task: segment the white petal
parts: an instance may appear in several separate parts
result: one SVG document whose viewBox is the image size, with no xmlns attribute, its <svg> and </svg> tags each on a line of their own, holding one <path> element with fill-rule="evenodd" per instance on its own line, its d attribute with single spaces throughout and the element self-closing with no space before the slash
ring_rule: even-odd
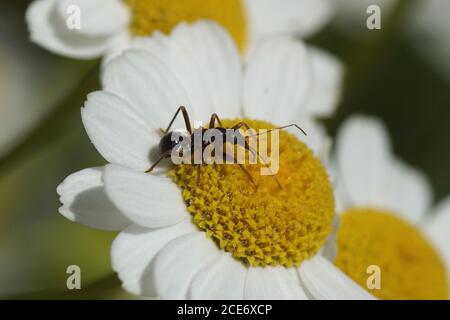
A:
<svg viewBox="0 0 450 320">
<path fill-rule="evenodd" d="M 388 136 L 385 128 L 381 122 L 373 118 L 358 116 L 352 116 L 344 122 L 337 136 L 337 156 L 339 175 L 342 185 L 348 192 L 352 205 L 369 206 L 378 206 L 379 193 L 382 192 L 383 179 L 383 175 L 389 163 L 390 144 Z"/>
<path fill-rule="evenodd" d="M 122 54 L 126 50 L 130 48 L 133 37 L 126 29 L 119 33 L 109 42 L 108 47 L 103 57 L 102 61 L 101 70 L 102 74 L 107 64 Z"/>
<path fill-rule="evenodd" d="M 154 32 L 152 37 L 138 38 L 134 39 L 131 44 L 131 48 L 143 49 L 155 56 L 165 63 L 176 76 L 176 77 L 185 90 L 190 102 L 185 105 L 188 111 L 192 121 L 205 121 L 214 111 L 212 103 L 212 98 L 209 93 L 205 89 L 205 81 L 198 71 L 198 67 L 192 63 L 190 56 L 184 54 L 184 48 L 168 37 L 158 32 Z"/>
<path fill-rule="evenodd" d="M 186 299 L 190 283 L 193 278 L 201 268 L 202 266 L 211 262 L 219 257 L 219 250 L 212 240 L 208 238 L 204 232 L 198 232 L 180 237 L 168 243 L 156 256 L 149 280 L 154 283 L 156 291 L 161 298 L 166 299 Z"/>
<path fill-rule="evenodd" d="M 98 151 L 108 162 L 124 165 L 139 170 L 144 171 L 150 167 L 150 160 L 149 156 L 151 149 L 158 145 L 160 137 L 157 134 L 157 129 L 146 123 L 137 110 L 135 110 L 124 100 L 113 94 L 102 91 L 89 94 L 85 106 L 81 111 L 83 123 L 88 135 Z"/>
<path fill-rule="evenodd" d="M 447 197 L 438 204 L 432 215 L 429 215 L 429 217 L 425 222 L 423 228 L 427 235 L 432 241 L 435 247 L 440 254 L 447 268 L 447 275 L 450 283 L 450 216 L 450 197 Z"/>
<path fill-rule="evenodd" d="M 207 21 L 200 21 L 190 26 L 179 25 L 173 32 L 170 39 L 185 49 L 183 54 L 189 55 L 192 63 L 197 66 L 198 71 L 203 79 L 204 89 L 210 94 L 213 105 L 213 110 L 217 112 L 223 117 L 235 117 L 239 115 L 241 104 L 242 72 L 242 67 L 239 53 L 230 35 L 226 32 L 224 28 L 215 23 Z"/>
<path fill-rule="evenodd" d="M 58 1 L 54 0 L 35 0 L 29 6 L 26 13 L 26 20 L 30 33 L 31 40 L 41 46 L 55 53 L 73 58 L 84 59 L 93 59 L 101 56 L 108 46 L 110 41 L 114 38 L 115 34 L 113 33 L 107 35 L 95 36 L 84 34 L 78 30 L 72 30 L 67 28 L 66 21 L 58 14 Z"/>
<path fill-rule="evenodd" d="M 342 178 L 340 172 L 336 154 L 334 153 L 330 158 L 329 164 L 327 168 L 329 173 L 331 182 L 333 186 L 335 202 L 335 210 L 337 214 L 341 214 L 349 207 L 353 206 L 352 200 L 350 194 L 347 189 L 345 183 L 345 179 Z"/>
<path fill-rule="evenodd" d="M 200 300 L 204 299 L 219 300 L 242 300 L 244 293 L 244 286 L 248 268 L 242 263 L 235 259 L 229 254 L 229 253 L 221 252 L 219 259 L 215 259 L 210 263 L 202 266 L 192 280 L 189 291 L 188 296 L 189 299 Z"/>
<path fill-rule="evenodd" d="M 340 191 L 346 190 L 351 201 L 346 205 L 361 206 L 370 206 L 390 210 L 398 214 L 413 223 L 417 223 L 425 214 L 431 203 L 432 194 L 430 184 L 424 175 L 419 171 L 406 165 L 392 155 L 389 140 L 386 130 L 382 123 L 373 118 L 354 116 L 344 123 L 343 128 L 338 135 L 337 158 L 340 177 Z"/>
<path fill-rule="evenodd" d="M 432 200 L 432 192 L 430 183 L 426 177 L 422 172 L 403 163 L 397 159 L 393 159 L 385 169 L 384 181 L 380 188 L 378 195 L 377 203 L 382 207 L 393 211 L 412 223 L 416 224 L 421 220 L 430 208 Z"/>
<path fill-rule="evenodd" d="M 111 250 L 111 261 L 113 270 L 117 272 L 125 289 L 130 292 L 137 295 L 152 296 L 157 296 L 152 284 L 145 280 L 153 259 L 158 252 L 162 248 L 170 241 L 178 237 L 191 233 L 198 232 L 194 225 L 189 221 L 185 221 L 169 227 L 152 230 L 136 225 L 132 225 L 120 233 L 113 242 Z"/>
<path fill-rule="evenodd" d="M 182 198 L 181 192 L 169 177 L 152 174 L 148 174 L 116 165 L 109 165 L 105 167 L 104 176 L 105 189 L 107 194 L 115 205 L 131 220 L 139 225 L 151 228 L 158 228 L 172 225 L 189 218 L 185 203 Z"/>
<path fill-rule="evenodd" d="M 337 236 L 336 231 L 339 225 L 339 217 L 341 216 L 336 215 L 333 224 L 333 229 L 332 233 L 328 236 L 327 241 L 323 247 L 320 252 L 321 255 L 329 261 L 335 261 L 337 254 L 337 245 L 336 240 Z"/>
<path fill-rule="evenodd" d="M 332 143 L 331 139 L 328 135 L 325 128 L 320 124 L 316 121 L 314 121 L 309 117 L 302 117 L 295 122 L 306 132 L 306 136 L 296 128 L 289 129 L 291 133 L 295 133 L 299 140 L 303 141 L 314 153 L 322 162 L 325 166 L 329 163 L 330 159 L 330 151 Z"/>
<path fill-rule="evenodd" d="M 242 69 L 239 53 L 233 41 L 225 30 L 217 24 L 206 21 L 199 21 L 191 25 L 181 23 L 173 31 L 171 35 L 167 37 L 156 31 L 151 38 L 139 38 L 132 43 L 133 47 L 145 49 L 157 56 L 170 67 L 186 90 L 192 104 L 186 107 L 194 110 L 195 120 L 205 121 L 214 111 L 223 117 L 235 117 L 239 115 L 241 104 Z"/>
<path fill-rule="evenodd" d="M 331 116 L 335 110 L 340 99 L 343 84 L 344 68 L 341 62 L 337 58 L 318 48 L 310 47 L 309 49 L 311 54 L 312 66 L 312 80 L 311 93 L 307 102 L 306 113 L 314 116 L 325 117 Z"/>
<path fill-rule="evenodd" d="M 79 30 L 75 29 L 74 32 L 78 32 L 90 36 L 108 36 L 112 34 L 117 33 L 126 28 L 129 22 L 130 16 L 129 11 L 125 3 L 119 0 L 59 0 L 57 9 L 60 17 L 66 22 L 72 16 L 74 11 L 69 9 L 76 7 L 80 10 L 81 25 Z"/>
<path fill-rule="evenodd" d="M 298 281 L 293 281 L 293 277 L 289 273 L 284 267 L 251 267 L 248 272 L 245 285 L 244 298 L 248 300 L 279 300 L 283 299 L 296 300 L 303 300 L 308 299 L 306 295 Z"/>
<path fill-rule="evenodd" d="M 301 108 L 307 98 L 311 82 L 311 69 L 310 56 L 304 45 L 300 42 L 288 37 L 278 37 L 265 42 L 258 47 L 250 58 L 244 77 L 244 112 L 246 116 L 261 120 L 268 119 L 273 123 L 280 125 L 291 121 L 303 113 Z"/>
<path fill-rule="evenodd" d="M 281 1 L 277 0 L 244 0 L 249 20 L 250 32 L 250 42 L 255 43 L 261 39 L 278 34 L 294 34 L 302 36 L 307 36 L 315 32 L 323 26 L 329 19 L 333 11 L 332 2 L 328 0 L 285 0 Z"/>
<path fill-rule="evenodd" d="M 155 128 L 165 128 L 170 121 L 178 107 L 182 105 L 189 106 L 190 103 L 185 91 L 170 69 L 159 59 L 155 56 L 143 50 L 130 50 L 113 60 L 107 63 L 102 73 L 102 84 L 104 90 L 115 94 L 125 100 L 137 110 L 147 122 L 151 123 Z M 181 115 L 173 128 L 185 128 Z"/>
<path fill-rule="evenodd" d="M 90 168 L 79 171 L 67 177 L 57 188 L 57 192 L 60 196 L 60 202 L 64 205 L 59 208 L 59 212 L 65 217 L 70 220 L 94 228 L 104 230 L 121 230 L 127 227 L 131 223 L 108 198 L 105 193 L 102 177 L 103 168 Z"/>
<path fill-rule="evenodd" d="M 357 300 L 376 299 L 357 284 L 330 262 L 320 255 L 318 255 L 308 260 L 304 261 L 298 269 L 298 273 L 307 289 L 316 299 L 327 300 Z"/>
</svg>

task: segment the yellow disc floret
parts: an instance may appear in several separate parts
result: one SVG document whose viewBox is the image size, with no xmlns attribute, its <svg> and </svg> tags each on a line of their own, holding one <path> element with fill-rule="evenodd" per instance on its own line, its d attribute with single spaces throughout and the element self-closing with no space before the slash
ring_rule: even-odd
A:
<svg viewBox="0 0 450 320">
<path fill-rule="evenodd" d="M 356 208 L 347 211 L 343 214 L 337 234 L 337 250 L 336 265 L 349 276 L 371 293 L 381 299 L 448 299 L 448 291 L 445 268 L 439 257 L 425 237 L 414 227 L 394 214 L 382 210 L 365 208 Z M 378 266 L 381 274 L 381 288 L 369 290 L 366 283 L 369 276 L 366 269 L 372 265 Z"/>
<path fill-rule="evenodd" d="M 179 23 L 183 21 L 188 22 L 193 22 L 200 19 L 210 19 L 220 24 L 227 29 L 234 39 L 241 50 L 245 48 L 246 34 L 246 19 L 242 0 L 142 0 L 125 0 L 131 10 L 132 16 L 132 20 L 130 28 L 131 33 L 135 35 L 142 36 L 148 35 L 157 30 L 167 34 Z"/>
<path fill-rule="evenodd" d="M 289 267 L 300 263 L 315 254 L 324 243 L 331 230 L 334 213 L 334 201 L 332 189 L 326 172 L 320 161 L 315 157 L 310 149 L 293 135 L 286 132 L 279 132 L 279 170 L 276 176 L 281 185 L 281 189 L 273 176 L 260 175 L 261 164 L 245 164 L 244 167 L 253 178 L 255 185 L 244 171 L 236 164 L 202 165 L 199 176 L 196 165 L 185 164 L 175 167 L 170 173 L 176 183 L 182 190 L 182 194 L 193 217 L 193 222 L 217 243 L 219 247 L 229 252 L 235 257 L 252 266 L 281 265 Z M 274 127 L 268 123 L 244 119 L 254 129 L 267 129 Z M 239 121 L 223 121 L 225 127 L 230 127 Z M 265 134 L 269 147 L 269 158 L 271 153 L 270 148 L 270 134 Z"/>
</svg>

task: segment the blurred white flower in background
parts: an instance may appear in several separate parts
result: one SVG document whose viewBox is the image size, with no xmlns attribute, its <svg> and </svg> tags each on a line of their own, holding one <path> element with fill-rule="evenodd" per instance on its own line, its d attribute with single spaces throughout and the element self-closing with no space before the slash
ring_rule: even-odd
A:
<svg viewBox="0 0 450 320">
<path fill-rule="evenodd" d="M 267 37 L 282 34 L 290 34 L 304 38 L 308 37 L 317 32 L 326 25 L 335 13 L 335 6 L 334 1 L 324 0 L 285 0 L 281 1 L 275 0 L 244 0 L 249 23 L 249 36 L 250 46 Z"/>
<path fill-rule="evenodd" d="M 334 158 L 333 175 L 336 179 L 335 192 L 340 223 L 337 232 L 337 252 L 332 252 L 331 257 L 339 267 L 362 286 L 366 286 L 366 268 L 373 263 L 381 268 L 382 288 L 371 292 L 380 298 L 389 299 L 445 299 L 449 298 L 450 254 L 450 199 L 445 200 L 435 209 L 431 208 L 432 194 L 431 187 L 425 175 L 420 171 L 409 166 L 393 155 L 387 130 L 381 122 L 375 118 L 360 116 L 352 116 L 343 123 L 336 140 L 336 153 Z"/>
<path fill-rule="evenodd" d="M 231 33 L 240 48 L 252 48 L 256 42 L 265 37 L 280 34 L 292 34 L 306 37 L 317 31 L 328 22 L 334 11 L 333 1 L 327 0 L 231 0 L 223 1 L 211 0 L 207 1 L 199 0 L 155 0 L 151 1 L 143 0 L 35 0 L 29 7 L 26 16 L 30 31 L 32 41 L 55 53 L 70 57 L 82 59 L 91 59 L 106 55 L 114 54 L 127 47 L 131 37 L 136 35 L 145 36 L 157 30 L 167 33 L 178 22 L 187 21 L 191 22 L 201 18 L 210 19 L 220 23 Z M 80 8 L 81 28 L 70 30 L 67 26 L 67 20 L 71 15 L 66 9 L 73 4 Z"/>
<path fill-rule="evenodd" d="M 112 50 L 112 48 L 116 42 L 120 42 L 123 37 L 126 42 L 127 34 L 126 30 L 130 21 L 130 14 L 124 2 L 119 0 L 75 0 L 71 1 L 61 0 L 35 0 L 30 5 L 26 14 L 26 20 L 28 24 L 32 41 L 53 52 L 62 55 L 74 58 L 87 59 L 97 58 L 106 53 L 108 49 Z M 67 22 L 70 18 L 72 13 L 67 9 L 74 5 L 78 6 L 81 29 L 68 29 Z"/>
</svg>

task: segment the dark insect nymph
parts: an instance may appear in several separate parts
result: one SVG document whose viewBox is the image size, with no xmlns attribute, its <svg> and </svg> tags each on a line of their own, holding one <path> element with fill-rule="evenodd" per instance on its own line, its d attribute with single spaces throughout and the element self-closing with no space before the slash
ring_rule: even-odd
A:
<svg viewBox="0 0 450 320">
<path fill-rule="evenodd" d="M 267 165 L 261 157 L 249 144 L 239 131 L 239 129 L 244 128 L 250 130 L 249 124 L 241 121 L 230 128 L 224 127 L 216 112 L 211 115 L 208 128 L 203 127 L 193 130 L 190 121 L 188 113 L 184 106 L 180 106 L 175 113 L 168 126 L 165 130 L 161 129 L 163 135 L 159 144 L 159 157 L 155 162 L 145 173 L 151 172 L 163 159 L 171 157 L 173 151 L 178 152 L 181 147 L 183 139 L 188 139 L 190 147 L 187 149 L 193 158 L 194 146 L 194 135 L 199 129 L 203 135 L 207 129 L 216 129 L 220 134 L 223 144 L 229 143 L 243 147 L 255 156 L 257 156 L 264 165 Z M 186 135 L 173 135 L 173 131 L 170 130 L 175 120 L 181 111 L 185 123 Z M 279 129 L 284 129 L 290 127 L 296 127 L 306 136 L 306 132 L 296 124 L 290 124 L 264 131 L 264 133 Z M 241 163 L 237 163 L 247 176 L 256 188 L 256 185 L 252 176 Z M 202 151 L 215 141 L 202 141 Z M 222 159 L 230 160 L 230 156 L 225 152 L 225 148 L 222 148 Z M 197 164 L 198 178 L 200 177 L 200 171 L 201 165 L 206 165 L 203 160 L 201 164 Z M 282 186 L 274 175 L 272 175 L 280 188 Z M 230 129 L 234 134 L 230 135 Z M 260 135 L 256 133 L 254 136 Z"/>
</svg>

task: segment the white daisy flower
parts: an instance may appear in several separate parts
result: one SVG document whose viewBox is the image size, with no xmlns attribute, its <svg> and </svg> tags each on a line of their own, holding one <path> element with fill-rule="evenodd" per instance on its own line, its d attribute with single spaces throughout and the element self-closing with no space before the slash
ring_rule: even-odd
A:
<svg viewBox="0 0 450 320">
<path fill-rule="evenodd" d="M 303 44 L 288 37 L 281 37 L 262 43 L 250 58 L 244 72 L 238 51 L 229 35 L 219 25 L 201 20 L 193 25 L 180 24 L 169 37 L 159 34 L 133 44 L 133 48 L 107 64 L 102 75 L 103 90 L 90 94 L 82 111 L 83 123 L 94 146 L 110 164 L 102 168 L 91 168 L 72 174 L 57 188 L 62 205 L 60 212 L 68 219 L 99 229 L 121 231 L 112 246 L 112 264 L 127 291 L 139 295 L 176 299 L 360 299 L 372 297 L 318 253 L 330 232 L 334 210 L 333 192 L 325 169 L 311 149 L 318 154 L 325 140 L 320 129 L 310 118 L 319 110 L 307 108 L 313 82 L 310 53 Z M 192 119 L 207 121 L 213 112 L 224 118 L 241 118 L 255 128 L 267 128 L 270 124 L 260 120 L 267 119 L 276 124 L 299 122 L 309 133 L 308 146 L 291 134 L 280 132 L 280 167 L 277 177 L 284 187 L 280 189 L 271 177 L 257 175 L 254 166 L 246 165 L 247 170 L 252 173 L 258 187 L 254 187 L 237 165 L 214 166 L 204 164 L 198 174 L 194 165 L 178 165 L 158 173 L 144 173 L 153 163 L 152 155 L 161 138 L 158 128 L 166 126 L 180 105 L 187 106 Z M 324 100 L 330 100 L 336 96 L 333 90 L 324 90 L 322 95 L 332 95 Z M 230 126 L 239 120 L 222 120 L 225 126 Z"/>
<path fill-rule="evenodd" d="M 435 209 L 431 208 L 432 193 L 428 181 L 423 173 L 405 164 L 393 155 L 387 132 L 382 123 L 373 117 L 353 116 L 343 124 L 337 138 L 335 162 L 336 192 L 340 222 L 337 232 L 336 250 L 334 260 L 337 266 L 356 281 L 366 288 L 367 274 L 366 270 L 369 265 L 377 265 L 381 271 L 381 289 L 369 291 L 379 298 L 388 299 L 448 299 L 448 277 L 450 269 L 450 234 L 448 230 L 450 223 L 450 199 L 445 200 Z"/>
<path fill-rule="evenodd" d="M 170 1 L 164 0 L 34 0 L 27 11 L 26 18 L 30 31 L 32 41 L 57 54 L 80 59 L 90 59 L 112 54 L 126 47 L 132 36 L 147 36 L 157 29 L 167 34 L 177 24 L 183 21 L 192 22 L 201 18 L 213 20 L 223 25 L 231 34 L 241 49 L 250 48 L 263 37 L 278 34 L 297 34 L 305 37 L 316 31 L 328 21 L 333 11 L 333 6 L 331 0 L 286 0 L 282 1 L 272 0 L 174 0 Z M 78 19 L 81 24 L 74 23 L 74 19 Z"/>
</svg>

